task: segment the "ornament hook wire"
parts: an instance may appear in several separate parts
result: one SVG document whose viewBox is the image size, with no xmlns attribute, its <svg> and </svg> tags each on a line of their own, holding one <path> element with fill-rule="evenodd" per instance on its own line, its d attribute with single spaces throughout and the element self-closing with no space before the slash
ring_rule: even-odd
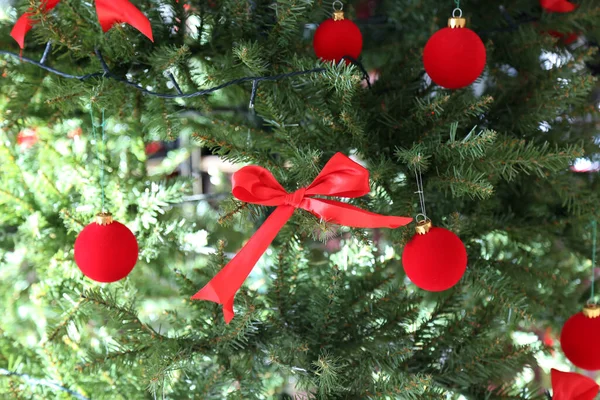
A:
<svg viewBox="0 0 600 400">
<path fill-rule="evenodd" d="M 596 265 L 597 243 L 597 221 L 593 220 L 591 223 L 592 229 L 592 266 L 591 271 L 592 269 L 591 284 L 591 291 L 590 298 L 588 301 L 588 305 L 596 305 L 595 298 L 595 273 Z"/>
<path fill-rule="evenodd" d="M 415 174 L 417 186 L 417 192 L 416 192 L 419 196 L 420 205 L 421 209 L 421 213 L 416 216 L 417 222 L 419 222 L 418 220 L 419 216 L 424 217 L 424 221 L 428 220 L 426 209 L 424 194 L 423 180 L 422 176 L 422 172 L 420 164 L 417 164 L 415 171 Z M 420 153 L 418 156 L 420 161 L 421 156 Z"/>
<path fill-rule="evenodd" d="M 425 215 L 421 213 L 420 213 L 416 215 L 415 220 L 418 223 L 423 223 L 427 221 L 428 219 L 429 218 Z"/>
<path fill-rule="evenodd" d="M 90 104 L 90 113 L 92 128 L 93 138 L 96 143 L 96 158 L 99 162 L 100 166 L 100 176 L 101 198 L 101 212 L 104 213 L 106 212 L 105 203 L 105 186 L 104 182 L 105 168 L 104 163 L 106 142 L 105 133 L 105 112 L 102 108 L 102 119 L 100 125 L 96 125 L 94 121 L 93 104 Z M 97 139 L 97 127 L 101 127 L 101 135 L 102 149 L 100 149 L 100 145 Z M 100 154 L 102 151 L 102 155 Z"/>
<path fill-rule="evenodd" d="M 343 2 L 339 0 L 337 0 L 333 2 L 332 6 L 334 11 L 338 12 L 343 11 Z"/>
</svg>

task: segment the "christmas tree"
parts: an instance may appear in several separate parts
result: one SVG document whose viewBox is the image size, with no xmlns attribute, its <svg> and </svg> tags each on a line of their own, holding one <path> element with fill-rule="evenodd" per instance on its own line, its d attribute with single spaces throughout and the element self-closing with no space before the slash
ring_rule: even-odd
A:
<svg viewBox="0 0 600 400">
<path fill-rule="evenodd" d="M 600 193 L 598 186 L 597 87 L 600 6 L 594 1 L 511 0 L 507 1 L 362 0 L 342 2 L 303 0 L 182 0 L 56 1 L 22 0 L 0 7 L 0 397 L 30 399 L 285 399 L 545 399 L 551 386 L 539 360 L 553 359 L 572 369 L 553 340 L 567 319 L 594 298 L 592 253 Z M 140 253 L 128 278 L 105 284 L 84 276 L 81 258 L 90 255 L 104 273 L 124 261 L 115 252 L 124 242 L 107 245 L 95 236 L 82 250 L 74 242 L 102 210 L 134 233 Z M 232 302 L 210 284 L 219 271 L 232 266 L 252 270 Z M 433 42 L 455 10 L 449 35 L 468 33 L 470 42 Z M 208 169 L 211 177 L 190 167 L 190 159 L 216 160 Z M 228 264 L 248 240 L 255 257 Z M 281 227 L 270 247 L 263 233 L 277 219 Z M 401 217 L 417 217 L 421 236 Z M 232 276 L 220 281 L 236 293 Z M 434 232 L 444 232 L 443 239 L 431 242 Z M 464 268 L 461 240 L 469 257 Z M 342 20 L 348 31 L 334 31 Z"/>
</svg>

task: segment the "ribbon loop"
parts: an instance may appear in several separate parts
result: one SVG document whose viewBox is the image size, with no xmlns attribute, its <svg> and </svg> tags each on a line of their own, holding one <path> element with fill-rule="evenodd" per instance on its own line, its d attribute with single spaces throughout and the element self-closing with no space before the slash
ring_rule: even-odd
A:
<svg viewBox="0 0 600 400">
<path fill-rule="evenodd" d="M 108 31 L 115 23 L 124 22 L 132 26 L 153 41 L 152 31 L 150 22 L 146 16 L 137 8 L 127 0 L 96 0 L 96 9 L 98 18 L 101 26 L 104 32 Z M 31 10 L 22 15 L 15 24 L 11 32 L 11 36 L 16 40 L 22 50 L 23 49 L 26 35 L 38 21 L 32 19 Z M 48 12 L 57 6 L 60 0 L 47 0 L 41 3 L 41 12 Z"/>
<path fill-rule="evenodd" d="M 301 203 L 304 199 L 306 190 L 306 188 L 301 188 L 294 192 L 286 195 L 284 198 L 283 204 L 291 206 L 295 208 L 299 208 Z"/>
<path fill-rule="evenodd" d="M 126 0 L 96 0 L 96 8 L 98 19 L 103 31 L 106 32 L 111 29 L 114 24 L 123 22 L 129 24 L 140 32 L 153 42 L 153 35 L 150 22 L 146 16 L 137 8 L 133 4 Z"/>
<path fill-rule="evenodd" d="M 311 185 L 288 194 L 268 170 L 258 166 L 247 166 L 234 173 L 232 194 L 240 200 L 250 203 L 277 207 L 241 250 L 218 274 L 191 298 L 210 301 L 223 305 L 224 317 L 228 324 L 233 317 L 233 298 L 255 265 L 279 232 L 293 214 L 296 209 L 301 208 L 326 221 L 352 227 L 369 228 L 383 227 L 394 228 L 406 225 L 411 222 L 413 218 L 378 215 L 343 202 L 311 197 L 316 195 L 354 198 L 366 195 L 369 191 L 369 174 L 367 170 L 341 153 L 337 153 L 329 161 Z"/>
</svg>

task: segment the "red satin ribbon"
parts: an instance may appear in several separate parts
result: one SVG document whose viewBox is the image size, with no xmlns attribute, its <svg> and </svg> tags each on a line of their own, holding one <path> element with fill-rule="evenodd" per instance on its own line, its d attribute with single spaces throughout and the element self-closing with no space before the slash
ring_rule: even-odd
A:
<svg viewBox="0 0 600 400">
<path fill-rule="evenodd" d="M 330 159 L 321 172 L 311 184 L 292 193 L 286 192 L 269 171 L 259 166 L 250 166 L 242 168 L 233 175 L 233 195 L 240 200 L 250 203 L 277 207 L 235 257 L 204 287 L 191 298 L 198 300 L 207 300 L 223 305 L 224 319 L 228 324 L 234 316 L 233 303 L 235 295 L 255 265 L 281 229 L 291 217 L 297 208 L 301 208 L 326 221 L 349 227 L 370 228 L 386 227 L 395 228 L 409 224 L 413 218 L 378 215 L 342 202 L 312 197 L 316 196 L 335 196 L 349 198 L 356 198 L 366 195 L 369 191 L 369 171 L 341 153 L 337 153 Z"/>
<path fill-rule="evenodd" d="M 540 0 L 540 4 L 545 10 L 549 12 L 566 13 L 574 11 L 577 7 L 576 5 L 566 0 Z"/>
<path fill-rule="evenodd" d="M 138 30 L 153 42 L 153 36 L 150 21 L 143 13 L 127 0 L 96 0 L 96 9 L 98 18 L 103 31 L 106 32 L 116 23 L 125 22 L 132 26 Z M 24 47 L 25 36 L 37 21 L 31 19 L 32 13 L 26 12 L 16 22 L 11 32 L 11 36 L 17 41 L 22 50 Z M 42 3 L 42 8 L 45 13 L 56 7 L 60 0 L 48 0 Z"/>
<path fill-rule="evenodd" d="M 576 373 L 563 372 L 552 368 L 551 373 L 551 377 L 553 389 L 553 400 L 594 400 L 600 389 L 600 386 L 592 379 Z"/>
</svg>

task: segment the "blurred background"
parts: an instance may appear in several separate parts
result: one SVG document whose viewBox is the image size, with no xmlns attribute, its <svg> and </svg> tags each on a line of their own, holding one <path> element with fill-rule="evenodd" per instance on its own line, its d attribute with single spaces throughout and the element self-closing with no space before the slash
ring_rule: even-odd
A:
<svg viewBox="0 0 600 400">
<path fill-rule="evenodd" d="M 162 259 L 172 267 L 174 263 L 185 269 L 204 267 L 208 261 L 206 256 L 216 252 L 222 241 L 226 241 L 226 253 L 231 256 L 263 221 L 264 217 L 251 221 L 235 220 L 225 227 L 217 223 L 222 216 L 217 213 L 219 204 L 230 196 L 230 175 L 242 166 L 223 161 L 207 149 L 195 145 L 190 130 L 184 126 L 176 140 L 136 140 L 134 153 L 139 153 L 136 161 L 122 161 L 124 170 L 143 168 L 148 177 L 160 177 L 163 188 L 174 187 L 171 197 L 165 199 L 153 198 L 152 193 L 138 188 L 133 183 L 130 188 L 136 195 L 130 202 L 144 202 L 148 215 L 142 214 L 136 224 L 155 224 L 160 215 L 167 213 L 180 216 L 181 226 L 163 227 L 157 236 L 144 238 L 147 242 L 176 240 L 182 246 L 175 250 L 166 250 L 164 254 L 141 254 L 148 263 Z M 84 158 L 95 145 L 84 132 L 90 131 L 88 121 L 83 118 L 74 118 L 59 125 L 48 126 L 33 118 L 21 122 L 14 152 L 20 157 L 42 157 L 39 162 L 44 166 L 44 147 L 51 141 L 65 156 L 90 161 Z M 532 323 L 523 323 L 521 329 L 513 335 L 516 344 L 541 343 L 547 350 L 538 355 L 540 369 L 527 369 L 522 375 L 522 382 L 538 382 L 547 388 L 551 387 L 548 374 L 551 368 L 567 371 L 573 368 L 562 354 L 558 340 L 560 332 L 554 327 Z M 52 314 L 41 303 L 24 302 L 17 298 L 4 298 L 2 302 L 4 309 L 0 316 L 0 326 L 9 327 L 12 335 L 22 338 L 23 343 L 35 344 L 40 332 L 45 330 L 53 319 Z M 181 303 L 181 294 L 165 282 L 161 283 L 160 277 L 138 266 L 134 272 L 140 280 L 157 281 L 151 292 L 138 291 L 137 295 L 141 298 L 139 312 L 142 319 L 164 330 L 169 330 L 169 320 L 161 316 L 162 310 L 171 309 L 181 313 L 187 312 Z M 28 249 L 18 248 L 8 253 L 0 248 L 7 263 L 0 266 L 0 280 L 17 288 L 26 286 L 35 279 L 34 272 L 24 265 Z M 322 258 L 331 257 L 341 251 L 348 251 L 348 236 L 336 236 L 321 244 L 315 243 L 315 252 L 323 254 Z M 592 174 L 600 172 L 600 157 L 580 158 L 571 168 L 571 173 Z M 250 287 L 260 288 L 265 278 L 261 264 L 273 262 L 275 256 L 268 252 L 251 275 Z M 245 99 L 242 95 L 232 106 L 230 97 L 223 100 L 223 109 L 215 108 L 215 112 L 227 113 L 233 111 L 243 114 L 246 107 Z M 371 18 L 378 0 L 356 1 L 357 16 L 364 19 Z M 17 14 L 10 0 L 0 0 L 0 20 L 14 20 Z M 125 134 L 112 137 L 111 146 L 116 156 L 121 148 L 131 145 L 129 138 Z M 547 60 L 549 67 L 560 62 L 564 55 L 547 53 L 540 55 L 540 59 Z M 589 106 L 600 110 L 600 86 L 589 100 Z M 378 69 L 370 69 L 369 73 L 372 83 L 377 82 Z M 584 374 L 600 382 L 600 373 L 578 371 Z M 35 221 L 30 217 L 30 229 L 43 231 L 46 227 L 35 226 Z M 573 120 L 572 124 L 595 122 L 591 113 L 586 121 Z M 119 134 L 118 122 L 111 121 L 110 130 Z M 588 65 L 590 69 L 600 73 L 600 65 Z M 507 321 L 516 318 L 516 312 L 506 314 Z M 45 296 L 44 287 L 40 286 L 38 296 Z M 393 253 L 394 249 L 388 245 L 384 251 Z M 5 61 L 0 56 L 0 73 Z M 11 38 L 1 38 L 0 43 L 5 43 Z M 153 135 L 147 131 L 143 136 L 147 138 Z M 97 196 L 97 191 L 89 194 L 90 198 Z M 249 114 L 243 118 L 254 118 Z M 600 131 L 600 120 L 596 124 Z M 0 245 L 6 238 L 0 238 Z"/>
</svg>

